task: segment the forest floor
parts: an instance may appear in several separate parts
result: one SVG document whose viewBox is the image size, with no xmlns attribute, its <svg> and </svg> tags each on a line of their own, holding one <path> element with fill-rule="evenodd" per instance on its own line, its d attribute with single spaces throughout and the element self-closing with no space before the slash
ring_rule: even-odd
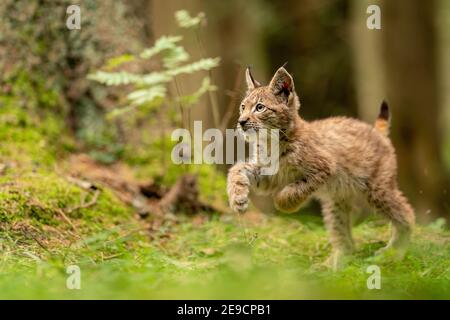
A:
<svg viewBox="0 0 450 320">
<path fill-rule="evenodd" d="M 85 186 L 78 179 L 87 173 L 86 163 L 90 163 L 84 155 L 71 155 L 71 143 L 61 136 L 56 118 L 38 122 L 23 113 L 2 108 L 0 115 L 0 299 L 30 298 L 45 299 L 72 299 L 85 298 L 120 299 L 209 298 L 250 299 L 356 298 L 360 299 L 399 298 L 450 298 L 450 231 L 445 228 L 443 219 L 429 225 L 416 227 L 411 247 L 402 261 L 387 257 L 380 259 L 373 258 L 373 253 L 385 244 L 389 236 L 389 228 L 385 222 L 374 218 L 361 223 L 353 229 L 358 249 L 342 270 L 333 273 L 323 263 L 331 252 L 321 218 L 308 212 L 298 215 L 276 216 L 250 212 L 240 217 L 230 213 L 200 213 L 193 215 L 181 214 L 142 218 L 130 204 L 130 199 L 117 192 L 118 188 L 126 188 L 126 181 L 147 175 L 155 165 L 150 161 L 143 167 L 121 164 L 102 174 L 103 167 L 89 169 L 90 175 Z M 225 177 L 219 172 L 212 173 L 211 168 L 198 171 L 201 196 L 207 200 L 213 195 L 220 202 L 224 203 Z M 67 289 L 67 268 L 71 265 L 78 265 L 81 271 L 81 290 Z M 368 267 L 375 264 L 381 268 L 381 288 L 369 290 L 367 286 Z M 122 182 L 115 181 L 112 171 L 121 176 Z M 94 179 L 95 171 L 104 179 Z M 117 188 L 110 187 L 115 182 Z"/>
</svg>

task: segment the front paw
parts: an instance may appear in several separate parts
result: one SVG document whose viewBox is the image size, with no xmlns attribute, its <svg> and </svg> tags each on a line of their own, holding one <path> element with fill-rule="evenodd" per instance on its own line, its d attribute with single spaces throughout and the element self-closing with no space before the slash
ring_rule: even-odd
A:
<svg viewBox="0 0 450 320">
<path fill-rule="evenodd" d="M 248 206 L 248 197 L 247 195 L 235 194 L 231 194 L 229 197 L 229 201 L 231 209 L 235 212 L 238 213 L 243 213 L 247 210 Z"/>
<path fill-rule="evenodd" d="M 241 213 L 245 212 L 248 206 L 249 184 L 248 179 L 244 176 L 238 175 L 230 176 L 229 179 L 227 188 L 229 200 L 230 207 L 234 212 Z"/>
<path fill-rule="evenodd" d="M 227 187 L 227 191 L 229 199 L 229 203 L 232 210 L 238 213 L 241 213 L 245 212 L 248 206 L 248 198 L 250 185 L 250 181 L 242 169 L 235 165 L 230 171 L 228 176 Z"/>
</svg>

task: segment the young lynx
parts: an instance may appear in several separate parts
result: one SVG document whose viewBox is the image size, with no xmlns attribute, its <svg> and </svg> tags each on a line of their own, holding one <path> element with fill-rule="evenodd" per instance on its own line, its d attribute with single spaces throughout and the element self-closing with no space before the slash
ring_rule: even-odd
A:
<svg viewBox="0 0 450 320">
<path fill-rule="evenodd" d="M 389 112 L 387 104 L 383 102 L 378 118 L 373 126 L 351 118 L 337 117 L 308 122 L 299 117 L 300 102 L 294 88 L 294 80 L 282 66 L 274 75 L 269 85 L 263 86 L 253 78 L 249 69 L 245 70 L 248 90 L 241 104 L 238 128 L 244 132 L 249 129 L 278 129 L 280 138 L 279 151 L 280 155 L 278 172 L 272 175 L 260 175 L 260 167 L 257 163 L 238 163 L 229 170 L 227 188 L 231 209 L 242 214 L 247 208 L 250 195 L 257 195 L 272 199 L 275 209 L 284 212 L 296 212 L 307 198 L 314 197 L 321 202 L 325 225 L 329 232 L 333 251 L 329 261 L 334 268 L 338 267 L 340 258 L 344 255 L 351 253 L 353 246 L 350 217 L 354 200 L 359 196 L 363 196 L 371 206 L 392 222 L 392 238 L 386 248 L 404 249 L 409 241 L 411 230 L 415 220 L 413 210 L 398 188 L 396 179 L 397 169 L 395 151 L 388 137 L 389 125 Z"/>
</svg>

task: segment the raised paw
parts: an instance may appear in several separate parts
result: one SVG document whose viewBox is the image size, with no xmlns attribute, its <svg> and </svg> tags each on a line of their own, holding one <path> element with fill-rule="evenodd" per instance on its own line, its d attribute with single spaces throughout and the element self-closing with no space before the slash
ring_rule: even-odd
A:
<svg viewBox="0 0 450 320">
<path fill-rule="evenodd" d="M 245 173 L 244 169 L 238 166 L 234 166 L 230 171 L 228 177 L 227 186 L 227 190 L 229 199 L 229 203 L 232 210 L 238 213 L 242 213 L 245 212 L 248 206 L 248 198 L 250 183 L 249 179 Z"/>
<path fill-rule="evenodd" d="M 230 206 L 234 212 L 240 213 L 244 213 L 247 210 L 248 206 L 248 196 L 246 195 L 239 195 L 235 194 L 237 195 L 230 195 L 230 201 L 229 199 L 230 205 Z"/>
</svg>

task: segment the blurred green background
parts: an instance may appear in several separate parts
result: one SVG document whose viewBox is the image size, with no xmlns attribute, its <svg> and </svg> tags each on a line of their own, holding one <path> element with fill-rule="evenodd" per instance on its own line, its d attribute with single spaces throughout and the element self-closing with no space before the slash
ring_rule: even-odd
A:
<svg viewBox="0 0 450 320">
<path fill-rule="evenodd" d="M 66 29 L 68 0 L 1 1 L 0 8 L 0 298 L 234 298 L 449 298 L 449 253 L 450 179 L 450 1 L 390 0 L 293 0 L 277 1 L 135 0 L 131 1 L 81 0 L 81 30 Z M 367 291 L 365 281 L 373 252 L 388 238 L 388 228 L 372 218 L 356 227 L 356 239 L 362 244 L 347 268 L 335 274 L 321 266 L 330 250 L 317 207 L 311 206 L 293 217 L 261 216 L 254 210 L 240 219 L 226 210 L 225 182 L 226 166 L 175 166 L 170 160 L 172 129 L 183 127 L 191 130 L 194 120 L 203 120 L 203 127 L 235 128 L 239 102 L 245 92 L 244 69 L 250 65 L 257 80 L 267 83 L 275 69 L 287 62 L 301 101 L 300 115 L 308 120 L 338 115 L 352 116 L 373 123 L 383 99 L 388 101 L 392 111 L 392 137 L 398 156 L 400 186 L 414 206 L 420 225 L 406 261 L 378 261 L 386 275 L 384 292 Z M 150 181 L 169 189 L 186 173 L 197 174 L 200 199 L 219 208 L 216 213 L 182 212 L 161 217 L 150 211 L 144 219 L 138 216 L 139 198 L 134 198 L 138 183 Z M 65 266 L 79 263 L 86 277 L 85 289 L 75 293 L 64 288 Z M 367 29 L 367 6 L 375 4 L 381 8 L 381 30 Z M 101 187 L 100 196 L 67 178 L 74 174 Z M 168 45 L 160 58 L 145 59 L 141 53 Z M 142 104 L 130 104 L 130 93 L 146 89 Z M 155 84 L 139 75 L 154 75 L 172 76 Z M 182 36 L 172 43 L 157 42 L 164 36 Z M 196 61 L 202 62 L 182 72 L 179 68 Z M 179 10 L 188 10 L 188 17 L 175 16 Z"/>
</svg>

